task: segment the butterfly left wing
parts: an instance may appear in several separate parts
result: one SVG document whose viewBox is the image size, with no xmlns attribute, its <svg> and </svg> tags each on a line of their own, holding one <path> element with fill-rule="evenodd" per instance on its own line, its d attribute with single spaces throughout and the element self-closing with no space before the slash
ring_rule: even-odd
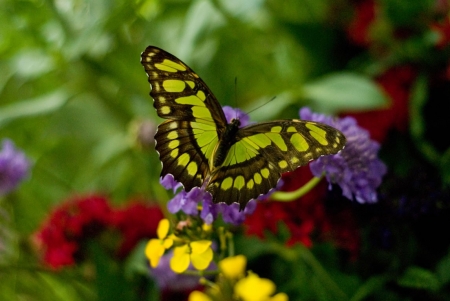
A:
<svg viewBox="0 0 450 301">
<path fill-rule="evenodd" d="M 157 47 L 149 46 L 141 55 L 141 62 L 148 76 L 148 80 L 151 85 L 150 95 L 154 100 L 154 105 L 159 116 L 168 120 L 159 125 L 155 137 L 157 150 L 163 165 L 161 176 L 171 173 L 177 181 L 182 183 L 187 192 L 195 186 L 201 186 L 206 175 L 209 171 L 209 162 L 220 136 L 227 123 L 222 109 L 212 92 L 195 72 L 180 60 L 171 54 Z"/>
<path fill-rule="evenodd" d="M 343 148 L 346 142 L 345 136 L 339 130 L 327 125 L 310 121 L 296 120 L 282 120 L 279 121 L 260 123 L 242 128 L 237 133 L 237 142 L 230 148 L 222 165 L 213 171 L 206 189 L 213 195 L 214 202 L 224 202 L 228 204 L 235 202 L 239 203 L 242 210 L 248 201 L 268 192 L 277 185 L 282 173 L 292 171 L 323 155 L 335 154 Z"/>
</svg>

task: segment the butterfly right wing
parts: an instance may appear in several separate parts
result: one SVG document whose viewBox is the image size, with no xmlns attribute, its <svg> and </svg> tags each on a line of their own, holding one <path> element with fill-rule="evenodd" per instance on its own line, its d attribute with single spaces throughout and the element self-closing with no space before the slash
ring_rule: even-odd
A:
<svg viewBox="0 0 450 301">
<path fill-rule="evenodd" d="M 214 171 L 206 189 L 213 195 L 213 202 L 223 202 L 230 204 L 235 202 L 239 203 L 242 210 L 249 201 L 268 192 L 277 185 L 282 173 L 292 171 L 323 155 L 335 154 L 343 148 L 346 142 L 345 136 L 338 130 L 330 126 L 320 123 L 293 119 L 259 123 L 239 129 L 236 143 L 232 145 L 222 165 Z"/>
</svg>

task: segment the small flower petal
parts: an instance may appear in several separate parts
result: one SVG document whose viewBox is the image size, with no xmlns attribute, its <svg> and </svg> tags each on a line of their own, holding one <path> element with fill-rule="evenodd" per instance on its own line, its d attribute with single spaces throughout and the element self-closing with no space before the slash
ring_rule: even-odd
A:
<svg viewBox="0 0 450 301">
<path fill-rule="evenodd" d="M 209 249 L 212 243 L 211 241 L 207 240 L 202 240 L 198 241 L 195 241 L 190 243 L 190 245 L 192 249 L 192 253 L 195 254 L 200 254 L 204 253 L 207 249 Z"/>
<path fill-rule="evenodd" d="M 225 277 L 232 279 L 240 278 L 244 275 L 247 261 L 246 257 L 243 255 L 236 255 L 238 256 L 229 257 L 225 258 L 219 262 L 219 267 Z"/>
<path fill-rule="evenodd" d="M 17 149 L 12 141 L 8 139 L 3 139 L 0 150 L 0 196 L 8 193 L 14 190 L 24 178 L 28 175 L 30 166 L 30 162 L 29 161 L 23 152 Z"/>
<path fill-rule="evenodd" d="M 222 108 L 224 112 L 226 119 L 230 124 L 233 119 L 237 119 L 239 120 L 241 124 L 240 127 L 243 127 L 249 124 L 249 122 L 250 118 L 248 114 L 244 113 L 242 110 L 233 108 L 229 106 L 225 106 Z"/>
<path fill-rule="evenodd" d="M 164 239 L 163 243 L 163 247 L 166 249 L 168 249 L 172 246 L 174 241 L 172 240 L 174 239 L 169 238 L 165 238 L 167 239 Z"/>
<path fill-rule="evenodd" d="M 188 269 L 190 262 L 189 250 L 189 246 L 187 244 L 182 246 L 174 248 L 174 254 L 171 260 L 170 261 L 170 266 L 173 271 L 177 273 L 182 273 Z"/>
<path fill-rule="evenodd" d="M 275 291 L 276 287 L 274 283 L 269 279 L 261 278 L 257 275 L 253 273 L 249 273 L 247 277 L 240 280 L 236 283 L 234 290 L 236 294 L 244 301 L 256 301 L 267 300 Z"/>
<path fill-rule="evenodd" d="M 153 268 L 157 266 L 162 255 L 164 254 L 165 250 L 164 246 L 161 244 L 161 240 L 157 239 L 151 239 L 147 244 L 145 249 L 145 253 L 150 262 L 150 264 Z"/>
<path fill-rule="evenodd" d="M 212 299 L 208 296 L 202 292 L 198 291 L 192 291 L 190 295 L 189 296 L 188 301 L 212 301 Z"/>
<path fill-rule="evenodd" d="M 191 256 L 192 265 L 198 270 L 204 270 L 208 268 L 213 258 L 213 252 L 211 248 L 207 248 L 204 252 L 200 253 L 192 253 Z"/>
<path fill-rule="evenodd" d="M 168 174 L 162 178 L 160 178 L 160 183 L 164 188 L 173 190 L 173 193 L 176 193 L 177 189 L 183 185 L 175 180 L 173 175 L 172 174 Z"/>
<path fill-rule="evenodd" d="M 157 231 L 157 235 L 159 239 L 164 239 L 167 235 L 169 231 L 170 225 L 170 223 L 168 219 L 161 219 L 158 225 Z"/>
<path fill-rule="evenodd" d="M 279 293 L 277 294 L 270 299 L 270 301 L 288 301 L 289 299 L 287 295 L 288 294 L 283 293 Z"/>
</svg>

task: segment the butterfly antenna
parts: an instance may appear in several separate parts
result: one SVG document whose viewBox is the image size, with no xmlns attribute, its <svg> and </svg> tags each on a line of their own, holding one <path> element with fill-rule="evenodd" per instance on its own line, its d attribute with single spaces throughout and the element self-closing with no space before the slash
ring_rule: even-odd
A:
<svg viewBox="0 0 450 301">
<path fill-rule="evenodd" d="M 275 96 L 268 101 L 255 108 L 254 108 L 250 111 L 245 114 L 249 114 L 258 109 L 266 105 L 275 99 L 276 99 L 276 96 Z"/>
</svg>

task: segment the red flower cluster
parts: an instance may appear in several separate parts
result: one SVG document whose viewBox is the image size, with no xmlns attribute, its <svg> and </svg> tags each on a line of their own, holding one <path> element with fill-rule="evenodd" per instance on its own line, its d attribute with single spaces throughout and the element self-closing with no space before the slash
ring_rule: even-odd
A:
<svg viewBox="0 0 450 301">
<path fill-rule="evenodd" d="M 391 67 L 375 78 L 376 81 L 389 98 L 390 102 L 389 107 L 371 111 L 345 114 L 345 116 L 351 116 L 355 118 L 360 126 L 370 131 L 371 138 L 379 142 L 383 142 L 390 131 L 394 129 L 400 132 L 406 131 L 409 122 L 408 118 L 409 114 L 408 110 L 410 94 L 418 72 L 416 67 L 412 64 L 408 65 L 404 64 Z M 349 41 L 354 44 L 360 46 L 370 49 L 370 53 L 387 58 L 391 52 L 396 50 L 389 49 L 389 44 L 385 44 L 385 40 L 379 41 L 371 36 L 371 30 L 375 23 L 380 22 L 387 22 L 380 20 L 386 16 L 381 12 L 384 8 L 381 1 L 373 0 L 360 0 L 354 2 L 353 6 L 354 10 L 354 14 L 352 19 L 346 27 L 346 31 Z M 394 28 L 392 33 L 387 31 L 386 34 L 393 34 L 392 38 L 398 40 L 404 40 L 408 38 L 412 32 L 406 28 Z M 450 36 L 449 26 L 444 22 L 432 27 L 441 34 L 442 38 L 440 44 Z"/>
<path fill-rule="evenodd" d="M 344 215 L 340 212 L 336 215 L 332 212 L 327 212 L 323 201 L 327 190 L 326 183 L 323 181 L 307 194 L 295 201 L 289 202 L 278 202 L 268 201 L 259 203 L 254 213 L 246 218 L 245 222 L 247 235 L 255 235 L 263 239 L 268 232 L 275 234 L 279 233 L 279 226 L 282 222 L 289 231 L 290 237 L 286 243 L 289 247 L 297 243 L 301 243 L 308 247 L 313 246 L 313 238 L 318 238 L 324 240 L 331 240 L 339 247 L 348 250 L 354 258 L 359 252 L 360 239 L 358 229 L 350 210 L 345 215 L 345 219 L 341 218 Z M 281 190 L 286 191 L 294 191 L 303 185 L 313 177 L 308 166 L 298 168 L 293 172 L 283 175 L 283 185 Z"/>
<path fill-rule="evenodd" d="M 51 268 L 57 269 L 80 262 L 84 258 L 83 245 L 87 240 L 98 237 L 102 234 L 117 232 L 121 234 L 121 240 L 115 251 L 119 258 L 125 257 L 141 239 L 156 237 L 156 228 L 163 215 L 159 207 L 140 203 L 133 203 L 124 209 L 113 209 L 105 197 L 96 195 L 74 197 L 56 207 L 41 227 L 33 236 L 33 241 L 43 257 L 43 262 Z"/>
<path fill-rule="evenodd" d="M 111 225 L 122 233 L 122 240 L 116 254 L 121 258 L 124 258 L 131 252 L 138 242 L 144 238 L 156 238 L 156 230 L 160 220 L 163 219 L 163 214 L 159 207 L 155 206 L 150 206 L 142 202 L 131 202 L 128 206 L 120 210 L 115 210 L 112 216 Z"/>
</svg>

